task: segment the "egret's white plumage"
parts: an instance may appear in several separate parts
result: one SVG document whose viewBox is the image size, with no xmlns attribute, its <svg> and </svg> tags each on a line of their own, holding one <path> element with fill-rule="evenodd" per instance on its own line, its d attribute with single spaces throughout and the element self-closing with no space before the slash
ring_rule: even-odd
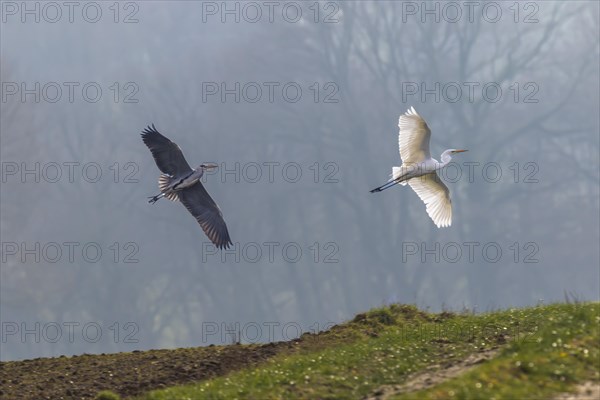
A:
<svg viewBox="0 0 600 400">
<path fill-rule="evenodd" d="M 431 132 L 426 123 L 415 110 L 412 106 L 407 112 L 399 117 L 398 127 L 400 128 L 399 135 L 399 149 L 401 160 L 404 164 L 416 164 L 431 158 L 429 147 Z"/>
<path fill-rule="evenodd" d="M 442 182 L 436 172 L 433 172 L 422 176 L 407 180 L 409 185 L 426 205 L 426 211 L 438 228 L 450 226 L 452 221 L 452 209 L 449 190 L 447 186 Z"/>
<path fill-rule="evenodd" d="M 385 184 L 372 190 L 371 192 L 378 192 L 386 189 L 396 184 L 409 185 L 426 205 L 426 210 L 428 214 L 438 228 L 450 226 L 452 221 L 452 209 L 449 190 L 439 177 L 436 172 L 446 166 L 451 160 L 451 154 L 459 153 L 467 150 L 448 149 L 441 154 L 441 163 L 431 157 L 429 147 L 431 132 L 424 119 L 412 107 L 399 117 L 399 148 L 402 165 L 398 167 L 393 167 L 390 180 Z"/>
</svg>

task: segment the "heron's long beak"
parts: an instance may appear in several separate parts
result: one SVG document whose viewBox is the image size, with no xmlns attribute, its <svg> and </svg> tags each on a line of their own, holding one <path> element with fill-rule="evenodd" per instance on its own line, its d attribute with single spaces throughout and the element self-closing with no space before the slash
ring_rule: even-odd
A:
<svg viewBox="0 0 600 400">
<path fill-rule="evenodd" d="M 469 150 L 463 149 L 461 150 L 455 150 L 454 153 L 457 153 L 466 152 Z"/>
<path fill-rule="evenodd" d="M 214 169 L 218 168 L 218 164 L 212 163 L 206 163 L 208 164 L 204 164 L 203 168 L 208 170 L 213 169 Z"/>
</svg>

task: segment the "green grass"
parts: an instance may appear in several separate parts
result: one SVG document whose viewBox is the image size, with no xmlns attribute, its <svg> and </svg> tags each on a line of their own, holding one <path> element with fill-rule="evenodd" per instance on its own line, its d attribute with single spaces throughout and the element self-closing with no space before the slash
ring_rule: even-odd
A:
<svg viewBox="0 0 600 400">
<path fill-rule="evenodd" d="M 600 380 L 600 337 L 599 333 L 600 315 L 600 308 L 598 304 L 586 305 L 554 305 L 538 308 L 541 319 L 538 333 L 524 341 L 517 341 L 506 348 L 500 355 L 484 365 L 429 390 L 393 397 L 393 399 L 445 399 L 450 398 L 465 399 L 548 399 L 558 393 L 571 391 L 577 383 Z"/>
<path fill-rule="evenodd" d="M 117 394 L 113 392 L 109 391 L 100 391 L 96 396 L 94 400 L 121 400 L 121 397 Z"/>
<path fill-rule="evenodd" d="M 491 361 L 480 365 L 460 376 L 427 390 L 398 396 L 397 399 L 478 399 L 483 398 L 509 399 L 546 398 L 550 395 L 572 389 L 576 383 L 598 378 L 600 305 L 595 303 L 577 305 L 560 304 L 523 309 L 514 309 L 477 315 L 443 313 L 427 314 L 411 306 L 394 305 L 358 315 L 354 320 L 319 335 L 310 335 L 300 342 L 295 351 L 277 356 L 262 365 L 191 385 L 179 386 L 151 392 L 140 398 L 148 400 L 179 399 L 303 399 L 310 398 L 333 399 L 354 399 L 364 397 L 384 384 L 403 384 L 409 376 L 429 367 L 440 368 L 482 350 L 499 349 L 499 354 Z"/>
</svg>

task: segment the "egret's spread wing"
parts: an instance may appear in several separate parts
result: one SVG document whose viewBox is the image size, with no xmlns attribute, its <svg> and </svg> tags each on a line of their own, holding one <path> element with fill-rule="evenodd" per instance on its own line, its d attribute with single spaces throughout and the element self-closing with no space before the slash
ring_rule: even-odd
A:
<svg viewBox="0 0 600 400">
<path fill-rule="evenodd" d="M 436 172 L 433 172 L 408 180 L 408 183 L 420 198 L 426 205 L 426 211 L 438 228 L 450 226 L 452 218 L 452 210 L 449 190 L 446 185 L 442 182 Z"/>
<path fill-rule="evenodd" d="M 193 185 L 178 192 L 179 199 L 196 219 L 205 233 L 217 248 L 228 248 L 232 243 L 224 220 L 221 211 L 217 205 L 207 192 L 202 183 L 199 181 Z"/>
<path fill-rule="evenodd" d="M 142 133 L 142 139 L 151 152 L 160 171 L 171 176 L 182 176 L 188 174 L 192 170 L 185 158 L 181 150 L 177 144 L 171 141 L 157 131 L 153 124 L 152 126 L 148 126 Z"/>
<path fill-rule="evenodd" d="M 399 149 L 401 158 L 404 163 L 419 163 L 431 157 L 429 147 L 431 131 L 422 117 L 411 107 L 407 112 L 399 117 Z"/>
</svg>

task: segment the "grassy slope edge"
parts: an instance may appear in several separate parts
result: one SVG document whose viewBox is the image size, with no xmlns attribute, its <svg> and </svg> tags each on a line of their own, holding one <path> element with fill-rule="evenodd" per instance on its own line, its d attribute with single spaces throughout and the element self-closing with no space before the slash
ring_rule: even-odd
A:
<svg viewBox="0 0 600 400">
<path fill-rule="evenodd" d="M 410 393 L 396 393 L 392 399 L 471 399 L 484 398 L 507 399 L 547 399 L 558 393 L 573 390 L 577 383 L 599 379 L 600 357 L 599 341 L 600 303 L 580 304 L 555 304 L 522 309 L 513 309 L 476 315 L 446 313 L 426 314 L 412 306 L 392 305 L 357 315 L 353 320 L 318 335 L 304 335 L 295 351 L 279 355 L 258 366 L 194 384 L 152 391 L 139 398 L 144 400 L 188 399 L 280 398 L 291 399 L 319 398 L 328 399 L 354 399 L 368 396 L 384 385 L 401 384 L 420 371 L 446 367 L 470 355 L 494 349 L 500 350 L 495 358 L 459 376 L 428 389 Z"/>
</svg>

